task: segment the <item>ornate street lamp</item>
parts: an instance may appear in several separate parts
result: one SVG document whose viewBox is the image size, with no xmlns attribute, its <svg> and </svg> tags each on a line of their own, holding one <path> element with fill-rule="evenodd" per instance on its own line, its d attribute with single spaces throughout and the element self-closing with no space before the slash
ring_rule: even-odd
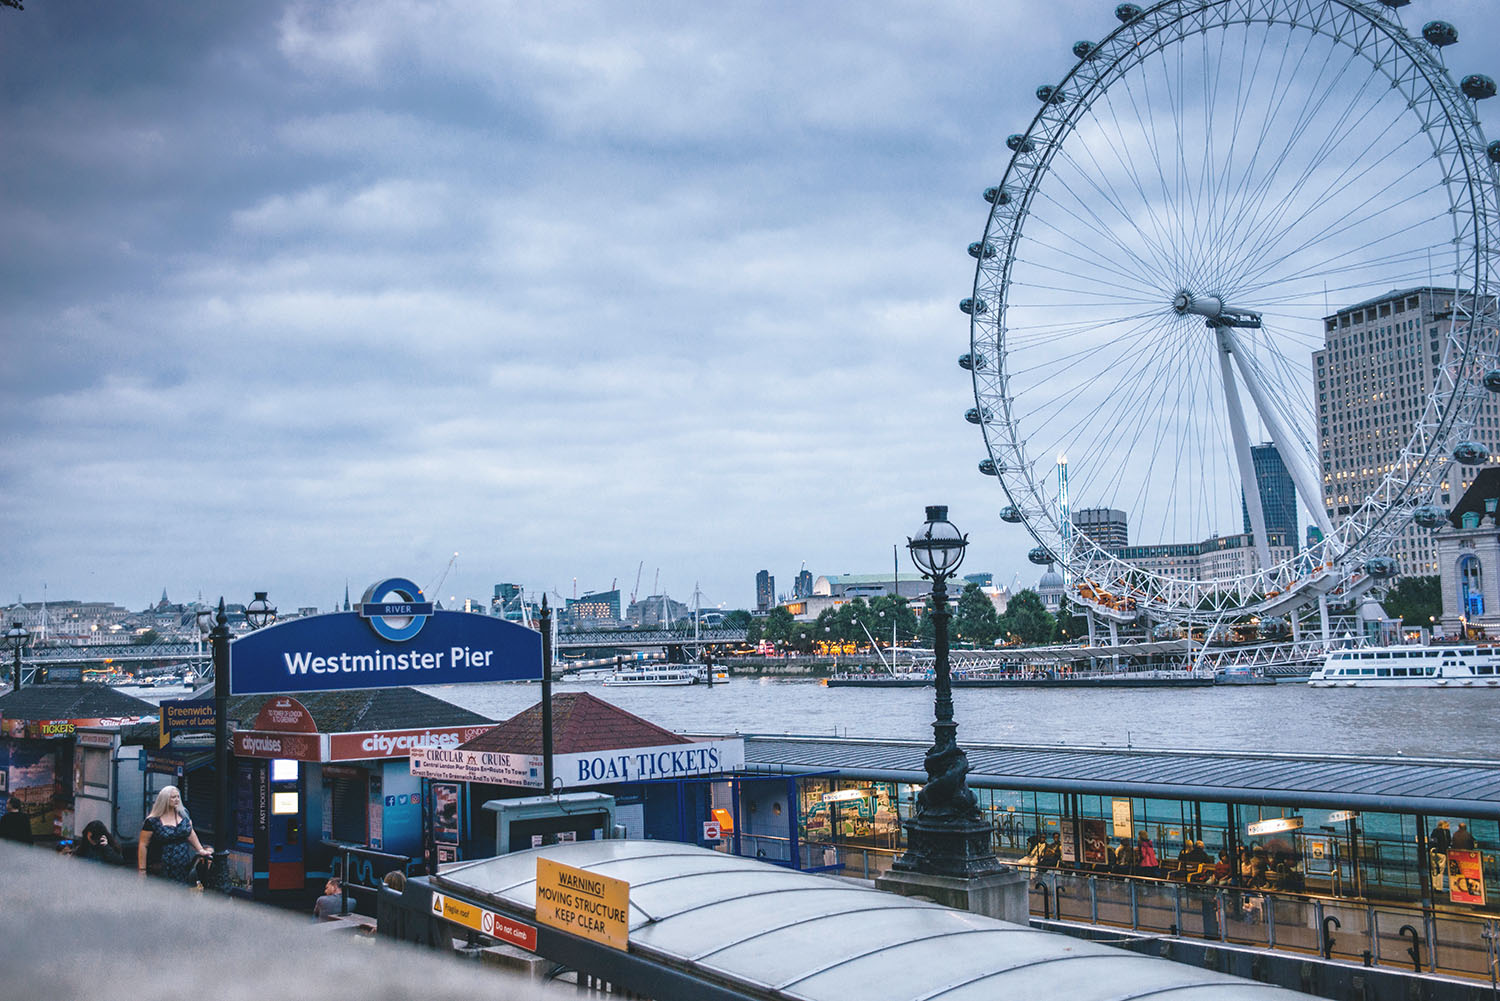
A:
<svg viewBox="0 0 1500 1001">
<path fill-rule="evenodd" d="M 999 873 L 1002 868 L 991 847 L 991 826 L 980 813 L 975 795 L 965 784 L 969 765 L 966 754 L 957 746 L 950 674 L 948 640 L 947 580 L 955 574 L 963 559 L 968 540 L 947 519 L 947 506 L 935 505 L 926 507 L 927 520 L 918 534 L 907 541 L 914 564 L 932 583 L 931 614 L 934 622 L 935 686 L 934 743 L 923 760 L 928 779 L 917 797 L 916 816 L 907 822 L 907 851 L 892 863 L 897 871 L 965 878 Z"/>
<path fill-rule="evenodd" d="M 259 629 L 275 622 L 278 610 L 267 601 L 267 592 L 255 592 L 253 600 L 245 607 L 245 616 L 248 624 L 252 630 Z"/>
<path fill-rule="evenodd" d="M 19 691 L 21 687 L 21 651 L 30 635 L 28 630 L 24 627 L 20 621 L 14 621 L 12 626 L 6 634 L 6 639 L 11 645 L 14 652 L 13 679 L 13 691 Z"/>
</svg>

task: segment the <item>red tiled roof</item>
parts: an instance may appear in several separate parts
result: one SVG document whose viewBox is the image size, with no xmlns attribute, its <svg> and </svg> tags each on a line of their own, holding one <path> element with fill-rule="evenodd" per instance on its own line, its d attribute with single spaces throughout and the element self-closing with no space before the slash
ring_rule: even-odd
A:
<svg viewBox="0 0 1500 1001">
<path fill-rule="evenodd" d="M 585 692 L 569 692 L 553 696 L 553 753 L 562 754 L 691 743 L 689 739 L 659 726 Z M 528 754 L 542 754 L 542 714 L 539 702 L 463 745 L 463 749 Z"/>
</svg>

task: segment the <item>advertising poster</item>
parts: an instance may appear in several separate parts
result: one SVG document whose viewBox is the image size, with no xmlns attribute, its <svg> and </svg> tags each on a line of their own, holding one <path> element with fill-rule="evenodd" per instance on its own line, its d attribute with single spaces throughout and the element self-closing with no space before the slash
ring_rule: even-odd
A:
<svg viewBox="0 0 1500 1001">
<path fill-rule="evenodd" d="M 1078 862 L 1078 857 L 1074 826 L 1070 823 L 1064 823 L 1061 828 L 1060 834 L 1061 856 L 1063 861 L 1074 863 Z"/>
<path fill-rule="evenodd" d="M 1087 864 L 1109 864 L 1109 850 L 1104 819 L 1094 818 L 1082 820 L 1083 836 L 1083 861 Z"/>
<path fill-rule="evenodd" d="M 1117 799 L 1112 799 L 1113 833 L 1116 838 L 1128 839 L 1134 837 L 1133 824 L 1132 801 L 1128 799 Z"/>
<path fill-rule="evenodd" d="M 433 829 L 434 840 L 440 844 L 457 844 L 459 840 L 459 786 L 454 783 L 434 783 L 429 786 L 432 799 Z"/>
<path fill-rule="evenodd" d="M 1486 900 L 1485 887 L 1480 852 L 1476 850 L 1450 849 L 1447 855 L 1450 901 L 1484 906 Z"/>
</svg>

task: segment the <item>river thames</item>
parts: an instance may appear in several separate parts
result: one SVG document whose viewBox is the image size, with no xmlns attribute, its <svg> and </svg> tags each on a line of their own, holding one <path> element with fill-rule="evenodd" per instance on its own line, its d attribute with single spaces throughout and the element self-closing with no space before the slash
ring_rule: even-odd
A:
<svg viewBox="0 0 1500 1001">
<path fill-rule="evenodd" d="M 1058 744 L 1095 746 L 1500 758 L 1495 720 L 1500 713 L 1500 689 L 1316 689 L 1297 684 L 1091 691 L 1068 688 L 965 688 L 954 691 L 960 742 Z M 934 705 L 932 689 L 825 688 L 816 681 L 741 677 L 725 685 L 645 688 L 607 687 L 599 683 L 557 682 L 554 693 L 586 691 L 674 731 L 702 734 L 787 734 L 930 739 Z M 430 685 L 419 690 L 498 720 L 506 719 L 539 701 L 539 684 Z M 129 688 L 124 690 L 152 702 L 187 696 L 186 692 Z"/>
<path fill-rule="evenodd" d="M 1500 710 L 1500 690 L 1392 689 L 1313 689 L 1302 683 L 1270 686 L 1226 686 L 1184 689 L 1117 689 L 1113 690 L 964 688 L 954 693 L 960 741 L 1307 752 L 1475 757 L 1497 757 L 1495 719 Z M 663 688 L 623 688 L 584 683 L 556 683 L 553 692 L 587 691 L 675 731 L 700 733 L 820 734 L 925 739 L 931 737 L 932 689 L 826 688 L 814 681 L 736 678 L 726 686 Z M 540 696 L 538 685 L 435 686 L 426 692 L 501 720 L 534 704 Z"/>
</svg>

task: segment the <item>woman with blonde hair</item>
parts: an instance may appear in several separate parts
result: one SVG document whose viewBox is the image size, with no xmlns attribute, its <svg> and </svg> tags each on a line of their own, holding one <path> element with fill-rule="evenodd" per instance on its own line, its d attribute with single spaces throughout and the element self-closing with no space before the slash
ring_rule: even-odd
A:
<svg viewBox="0 0 1500 1001">
<path fill-rule="evenodd" d="M 174 786 L 168 785 L 160 790 L 152 808 L 143 825 L 137 851 L 138 871 L 143 874 L 147 871 L 148 846 L 155 841 L 159 847 L 162 873 L 175 881 L 186 883 L 194 882 L 195 864 L 200 857 L 211 857 L 212 852 L 201 844 L 181 799 L 180 791 Z"/>
</svg>

